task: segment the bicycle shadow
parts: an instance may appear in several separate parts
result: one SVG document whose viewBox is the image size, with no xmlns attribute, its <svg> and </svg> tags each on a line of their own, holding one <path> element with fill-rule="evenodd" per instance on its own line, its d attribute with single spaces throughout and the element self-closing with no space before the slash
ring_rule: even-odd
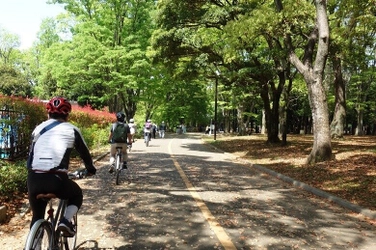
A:
<svg viewBox="0 0 376 250">
<path fill-rule="evenodd" d="M 75 250 L 120 250 L 133 249 L 129 247 L 131 246 L 122 246 L 114 248 L 110 247 L 106 248 L 108 247 L 102 248 L 104 247 L 99 247 L 98 242 L 95 240 L 88 240 L 84 241 L 76 246 Z"/>
</svg>

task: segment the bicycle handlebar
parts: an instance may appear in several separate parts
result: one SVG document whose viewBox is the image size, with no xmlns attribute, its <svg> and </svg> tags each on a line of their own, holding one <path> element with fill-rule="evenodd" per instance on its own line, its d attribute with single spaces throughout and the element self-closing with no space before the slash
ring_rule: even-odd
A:
<svg viewBox="0 0 376 250">
<path fill-rule="evenodd" d="M 90 173 L 86 170 L 88 169 L 82 168 L 84 169 L 79 169 L 73 172 L 68 173 L 68 177 L 71 179 L 82 179 L 89 176 L 90 176 L 94 175 Z"/>
</svg>

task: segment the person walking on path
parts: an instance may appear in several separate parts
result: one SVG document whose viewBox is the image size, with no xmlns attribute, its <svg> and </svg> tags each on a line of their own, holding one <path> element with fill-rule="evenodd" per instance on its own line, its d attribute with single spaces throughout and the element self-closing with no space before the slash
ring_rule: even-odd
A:
<svg viewBox="0 0 376 250">
<path fill-rule="evenodd" d="M 160 138 L 164 138 L 165 136 L 166 126 L 163 120 L 159 127 L 159 134 Z"/>
<path fill-rule="evenodd" d="M 152 133 L 153 139 L 156 139 L 156 135 L 158 128 L 156 124 L 154 122 L 152 125 Z"/>
<path fill-rule="evenodd" d="M 136 132 L 136 125 L 133 118 L 131 119 L 130 119 L 129 123 L 130 131 L 132 139 L 131 138 L 132 143 L 135 142 L 134 137 L 134 136 Z"/>
<path fill-rule="evenodd" d="M 83 201 L 83 195 L 82 190 L 77 183 L 68 178 L 69 159 L 72 151 L 75 147 L 83 161 L 89 176 L 95 174 L 96 172 L 89 150 L 79 129 L 68 121 L 68 117 L 71 110 L 71 105 L 64 97 L 54 97 L 47 103 L 46 108 L 49 119 L 37 126 L 32 133 L 32 143 L 27 163 L 28 173 L 27 183 L 28 191 L 28 197 L 32 212 L 32 219 L 30 225 L 30 229 L 37 220 L 44 218 L 47 201 L 42 199 L 37 199 L 37 195 L 41 193 L 53 193 L 59 198 L 68 200 L 67 206 L 64 217 L 60 221 L 57 228 L 62 231 L 65 236 L 74 236 L 76 230 L 70 222 L 81 206 Z"/>
</svg>

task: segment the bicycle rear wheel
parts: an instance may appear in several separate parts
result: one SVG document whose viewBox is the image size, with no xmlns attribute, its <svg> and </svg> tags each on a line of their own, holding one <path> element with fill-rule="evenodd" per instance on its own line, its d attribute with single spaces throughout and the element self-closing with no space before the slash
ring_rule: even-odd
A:
<svg viewBox="0 0 376 250">
<path fill-rule="evenodd" d="M 51 224 L 47 221 L 43 219 L 41 219 L 36 222 L 35 222 L 30 231 L 27 238 L 24 250 L 32 250 L 49 249 L 53 249 L 52 231 Z"/>
<path fill-rule="evenodd" d="M 72 223 L 75 229 L 76 234 L 72 237 L 65 237 L 60 234 L 60 249 L 70 250 L 74 250 L 76 246 L 77 238 L 77 231 L 78 227 L 77 220 L 77 213 L 73 218 Z"/>
<path fill-rule="evenodd" d="M 116 185 L 119 185 L 120 181 L 119 178 L 120 180 L 120 173 L 122 168 L 121 155 L 118 153 L 117 152 L 116 159 L 116 164 L 115 166 L 116 170 L 115 168 L 116 173 L 115 171 L 116 175 Z"/>
<path fill-rule="evenodd" d="M 148 136 L 151 136 L 147 133 L 145 136 L 145 139 L 146 147 L 150 146 L 149 145 L 150 137 Z"/>
</svg>

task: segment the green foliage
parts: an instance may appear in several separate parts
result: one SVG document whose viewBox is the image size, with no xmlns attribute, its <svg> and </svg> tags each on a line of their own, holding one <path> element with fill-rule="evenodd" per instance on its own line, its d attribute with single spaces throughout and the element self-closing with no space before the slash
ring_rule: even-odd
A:
<svg viewBox="0 0 376 250">
<path fill-rule="evenodd" d="M 31 86 L 28 82 L 26 78 L 24 77 L 20 71 L 9 65 L 4 64 L 0 64 L 0 94 L 17 96 L 23 96 L 21 97 L 31 96 Z"/>
<path fill-rule="evenodd" d="M 35 127 L 42 122 L 47 119 L 47 116 L 44 103 L 38 100 L 25 99 L 14 97 L 0 96 L 0 107 L 5 110 L 7 110 L 5 114 L 10 114 L 7 116 L 3 116 L 0 122 L 6 125 L 1 131 L 3 136 L 11 129 L 15 129 L 17 136 L 17 146 L 21 148 L 22 155 L 17 155 L 15 156 L 25 158 L 27 153 L 28 148 L 31 143 L 31 134 Z M 76 105 L 73 105 L 72 111 L 69 117 L 69 121 L 76 125 L 79 129 L 83 131 L 84 138 L 88 141 L 89 148 L 95 147 L 101 144 L 107 142 L 109 124 L 114 120 L 115 115 L 105 111 L 95 110 L 90 107 L 80 107 Z M 103 135 L 107 133 L 107 137 Z"/>
<path fill-rule="evenodd" d="M 20 135 L 17 141 L 26 147 L 30 144 L 30 136 L 36 125 L 44 121 L 47 117 L 44 104 L 39 101 L 12 97 L 0 96 L 0 107 L 6 107 L 15 112 L 11 112 L 10 119 L 2 119 L 1 122 L 17 127 L 17 134 Z M 115 116 L 107 111 L 98 111 L 86 106 L 82 108 L 74 105 L 72 112 L 69 117 L 70 121 L 80 129 L 87 144 L 90 149 L 97 148 L 108 143 L 109 127 Z M 26 187 L 27 169 L 26 170 L 25 154 L 23 160 L 14 162 L 0 161 L 0 195 L 10 196 L 16 192 L 26 192 Z M 78 156 L 75 150 L 72 156 Z"/>
<path fill-rule="evenodd" d="M 47 90 L 55 95 L 63 95 L 80 103 L 89 104 L 97 110 L 107 106 L 112 113 L 122 109 L 128 117 L 134 117 L 137 107 L 137 101 L 140 94 L 144 89 L 148 79 L 152 78 L 150 61 L 146 54 L 153 26 L 152 20 L 150 16 L 155 6 L 155 1 L 140 1 L 135 4 L 133 2 L 116 0 L 110 2 L 95 0 L 90 2 L 90 7 L 92 11 L 88 12 L 85 8 L 86 4 L 79 0 L 51 0 L 52 4 L 58 2 L 65 5 L 65 9 L 69 14 L 65 20 L 60 19 L 57 24 L 74 23 L 74 26 L 70 27 L 68 34 L 71 39 L 54 43 L 49 47 L 44 49 L 41 61 L 40 75 L 38 85 L 39 90 Z M 41 43 L 47 41 L 54 41 L 54 25 L 50 24 L 49 30 L 44 26 L 44 33 L 40 34 Z M 71 22 L 67 21 L 71 17 Z"/>
<path fill-rule="evenodd" d="M 19 192 L 26 192 L 27 188 L 27 173 L 26 162 L 24 161 L 17 162 L 16 164 L 4 161 L 0 161 L 0 195 L 2 196 L 11 197 L 14 193 Z"/>
<path fill-rule="evenodd" d="M 87 144 L 89 148 L 97 148 L 108 143 L 109 131 L 110 124 L 109 123 L 107 127 L 99 127 L 98 124 L 92 124 L 92 126 L 88 127 L 82 127 L 81 132 L 84 137 Z"/>
<path fill-rule="evenodd" d="M 69 116 L 69 120 L 81 129 L 91 127 L 92 127 L 94 123 L 99 128 L 107 128 L 109 123 L 113 122 L 115 118 L 115 114 L 110 113 L 106 111 L 93 109 L 89 106 L 82 107 L 74 105 L 72 109 L 72 113 Z"/>
<path fill-rule="evenodd" d="M 22 152 L 25 157 L 28 146 L 30 145 L 30 136 L 36 125 L 42 122 L 46 117 L 45 106 L 40 102 L 35 100 L 25 99 L 20 98 L 16 97 L 0 96 L 0 106 L 3 112 L 0 121 L 5 127 L 1 130 L 1 136 L 7 136 L 11 129 L 13 135 L 17 134 L 17 144 L 21 149 L 21 155 L 15 154 L 14 157 L 22 157 Z M 10 142 L 8 141 L 6 146 L 10 147 Z"/>
</svg>

